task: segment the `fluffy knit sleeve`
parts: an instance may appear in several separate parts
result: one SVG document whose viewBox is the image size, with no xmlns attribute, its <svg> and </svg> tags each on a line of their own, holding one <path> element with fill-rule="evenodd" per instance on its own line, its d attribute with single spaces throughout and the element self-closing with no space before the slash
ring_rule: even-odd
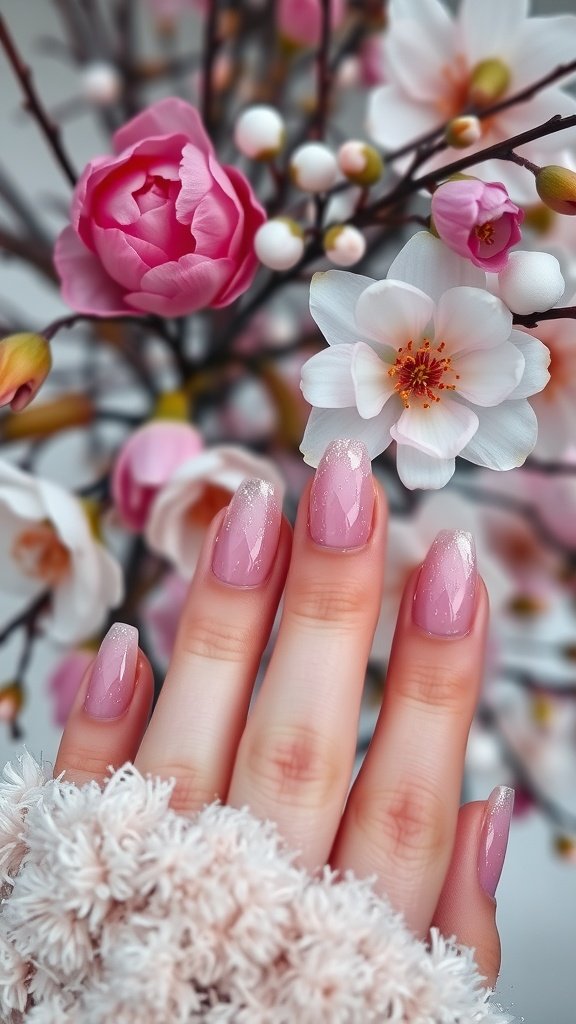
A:
<svg viewBox="0 0 576 1024">
<path fill-rule="evenodd" d="M 327 869 L 313 877 L 297 866 L 271 823 L 262 823 L 245 811 L 213 804 L 187 819 L 169 809 L 171 783 L 143 777 L 129 764 L 112 774 L 102 789 L 94 783 L 80 787 L 46 778 L 43 770 L 27 752 L 17 762 L 6 766 L 0 785 L 0 1018 L 3 1024 L 179 1024 L 202 1021 L 211 1024 L 356 1024 L 508 1024 L 512 1019 L 490 1003 L 470 951 L 433 932 L 428 945 L 416 940 L 387 902 L 375 894 L 369 883 L 350 876 L 337 880 Z"/>
</svg>

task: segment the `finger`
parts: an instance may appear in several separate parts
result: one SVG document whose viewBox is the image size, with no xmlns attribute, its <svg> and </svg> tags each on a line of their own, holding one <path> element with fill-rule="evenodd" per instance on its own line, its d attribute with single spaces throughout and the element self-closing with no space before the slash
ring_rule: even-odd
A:
<svg viewBox="0 0 576 1024">
<path fill-rule="evenodd" d="M 133 761 L 146 726 L 152 705 L 154 688 L 151 668 L 146 656 L 138 649 L 138 632 L 133 626 L 115 622 L 105 637 L 93 664 L 86 672 L 65 727 L 54 768 L 55 777 L 64 771 L 66 779 L 80 784 L 92 780 L 102 781 L 108 773 L 108 765 L 118 767 L 128 760 Z"/>
<path fill-rule="evenodd" d="M 162 691 L 136 760 L 138 769 L 176 780 L 171 806 L 186 814 L 226 794 L 239 741 L 243 729 L 260 660 L 271 629 L 286 576 L 290 554 L 291 533 L 271 484 L 256 479 L 243 482 L 226 510 L 214 519 L 208 530 L 183 613 L 174 653 Z"/>
<path fill-rule="evenodd" d="M 476 963 L 490 988 L 495 986 L 500 966 L 500 942 L 495 919 L 496 905 L 494 897 L 504 862 L 515 792 L 507 787 L 497 787 L 486 802 L 480 801 L 465 805 L 460 809 L 453 853 L 449 869 L 432 922 L 445 937 L 455 936 L 459 942 L 476 950 Z"/>
<path fill-rule="evenodd" d="M 382 492 L 375 490 L 367 450 L 357 441 L 330 444 L 318 468 L 312 487 L 306 490 L 300 503 L 294 536 L 293 554 L 287 581 L 283 614 L 275 649 L 240 744 L 228 798 L 234 806 L 248 804 L 257 816 L 275 820 L 286 839 L 301 852 L 302 862 L 311 867 L 324 863 L 339 823 L 353 767 L 359 710 L 365 671 L 381 601 L 385 535 L 385 501 Z"/>
<path fill-rule="evenodd" d="M 433 544 L 423 565 L 409 580 L 401 604 L 379 720 L 367 756 L 350 796 L 331 862 L 337 868 L 351 868 L 361 876 L 377 873 L 379 884 L 416 934 L 425 936 L 441 891 L 453 848 L 467 738 L 481 683 L 488 608 L 486 589 L 477 578 L 473 542 L 469 533 L 443 531 Z"/>
</svg>

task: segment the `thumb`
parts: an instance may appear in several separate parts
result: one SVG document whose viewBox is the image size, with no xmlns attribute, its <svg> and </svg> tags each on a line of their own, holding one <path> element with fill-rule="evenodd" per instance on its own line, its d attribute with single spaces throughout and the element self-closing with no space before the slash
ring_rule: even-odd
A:
<svg viewBox="0 0 576 1024">
<path fill-rule="evenodd" d="M 498 786 L 491 794 L 488 800 L 465 804 L 459 812 L 455 842 L 450 866 L 432 923 L 446 937 L 455 936 L 458 942 L 474 949 L 479 970 L 491 989 L 495 986 L 501 959 L 500 941 L 496 924 L 496 903 L 494 896 L 504 862 L 515 792 L 508 787 Z"/>
</svg>

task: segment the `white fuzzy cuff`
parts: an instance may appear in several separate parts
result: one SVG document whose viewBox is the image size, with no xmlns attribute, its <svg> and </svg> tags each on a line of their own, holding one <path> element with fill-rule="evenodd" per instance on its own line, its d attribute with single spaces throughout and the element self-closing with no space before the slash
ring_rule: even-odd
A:
<svg viewBox="0 0 576 1024">
<path fill-rule="evenodd" d="M 173 784 L 141 776 L 130 764 L 113 773 L 102 790 L 96 783 L 81 787 L 50 779 L 27 752 L 16 763 L 7 765 L 0 781 L 0 959 L 0 1021 L 10 1024 L 182 1024 L 201 1021 L 217 1024 L 361 1024 L 507 1024 L 511 1019 L 489 1003 L 471 952 L 433 933 L 428 946 L 416 940 L 387 902 L 374 893 L 369 883 L 352 877 L 337 881 L 328 869 L 314 877 L 297 867 L 273 825 L 256 820 L 248 811 L 212 804 L 188 820 L 168 808 Z"/>
</svg>

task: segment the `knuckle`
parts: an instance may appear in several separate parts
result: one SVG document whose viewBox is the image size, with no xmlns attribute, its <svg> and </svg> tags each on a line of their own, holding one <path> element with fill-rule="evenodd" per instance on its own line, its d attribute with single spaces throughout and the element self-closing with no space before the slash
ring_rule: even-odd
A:
<svg viewBox="0 0 576 1024">
<path fill-rule="evenodd" d="M 54 774 L 60 774 L 63 770 L 66 777 L 74 776 L 75 779 L 83 778 L 86 782 L 91 779 L 102 781 L 108 773 L 108 768 L 111 764 L 116 768 L 119 764 L 112 764 L 112 758 L 105 758 L 91 750 L 77 746 L 71 747 L 66 746 L 59 754 Z"/>
<path fill-rule="evenodd" d="M 420 705 L 426 705 L 427 709 L 437 709 L 441 711 L 460 711 L 466 701 L 466 695 L 470 690 L 465 668 L 435 664 L 431 661 L 418 660 L 410 663 L 405 671 L 401 672 L 394 684 L 395 692 L 405 700 Z"/>
<path fill-rule="evenodd" d="M 288 731 L 259 731 L 249 743 L 246 754 L 246 768 L 255 786 L 269 800 L 284 804 L 308 807 L 322 807 L 334 798 L 335 787 L 341 774 L 337 752 L 315 731 L 303 725 Z"/>
<path fill-rule="evenodd" d="M 449 838 L 446 810 L 437 795 L 416 783 L 391 789 L 359 793 L 354 802 L 355 825 L 375 852 L 375 863 L 381 862 L 383 858 L 405 871 L 407 866 L 422 865 L 431 861 L 443 851 Z"/>
<path fill-rule="evenodd" d="M 339 629 L 356 626 L 358 621 L 365 613 L 368 600 L 367 588 L 361 581 L 353 579 L 335 581 L 331 580 L 302 579 L 293 594 L 290 604 L 290 615 L 301 624 L 316 627 L 318 623 L 325 625 L 336 625 Z"/>
<path fill-rule="evenodd" d="M 216 661 L 242 662 L 246 656 L 246 652 L 250 650 L 251 640 L 250 630 L 239 626 L 235 626 L 223 619 L 212 617 L 200 617 L 193 620 L 184 622 L 180 639 L 181 649 L 185 655 Z"/>
<path fill-rule="evenodd" d="M 174 781 L 174 786 L 170 800 L 170 807 L 175 811 L 182 814 L 187 814 L 200 809 L 206 804 L 212 802 L 218 794 L 208 791 L 205 776 L 191 764 L 179 764 L 175 763 L 154 767 L 154 775 L 164 779 Z"/>
</svg>

